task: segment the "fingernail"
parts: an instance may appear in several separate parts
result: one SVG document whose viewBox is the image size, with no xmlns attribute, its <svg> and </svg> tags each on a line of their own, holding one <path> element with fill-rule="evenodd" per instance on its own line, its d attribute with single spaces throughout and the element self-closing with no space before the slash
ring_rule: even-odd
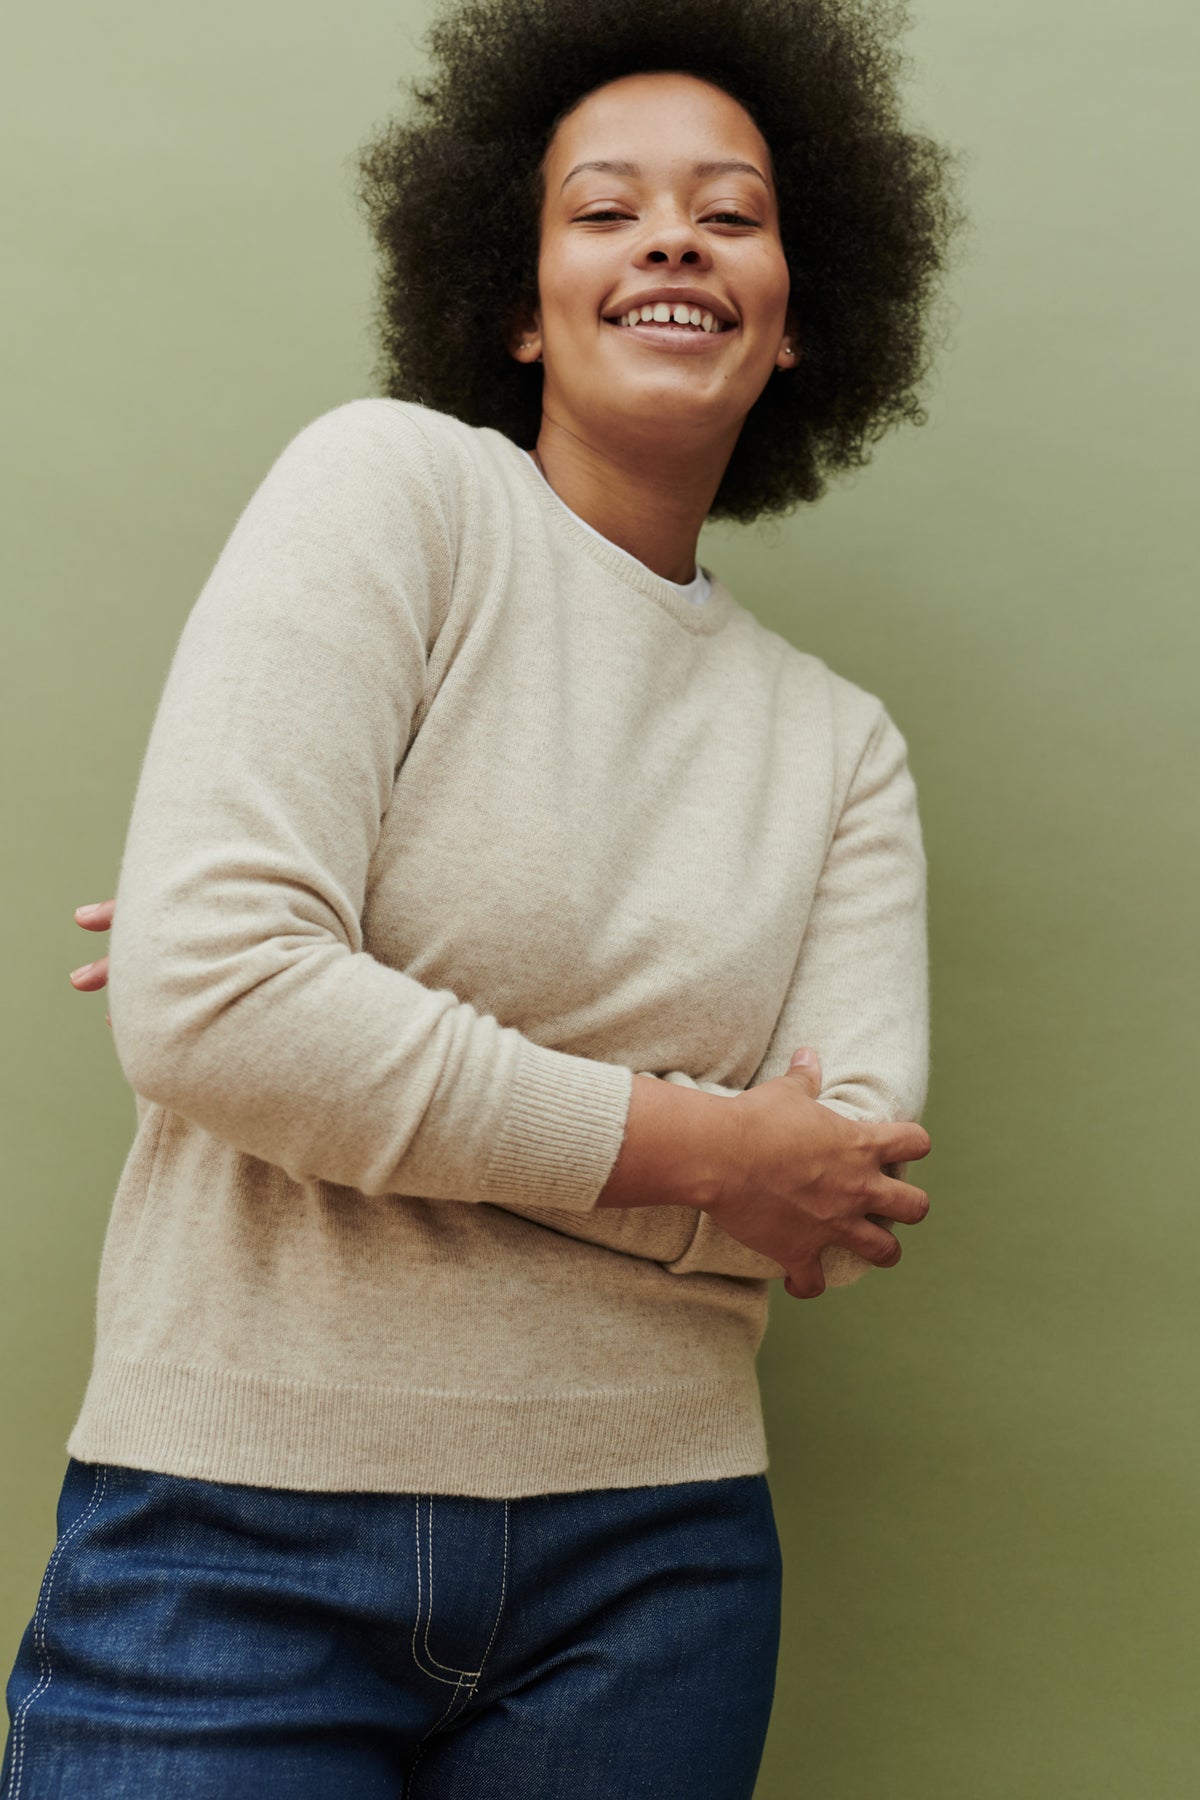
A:
<svg viewBox="0 0 1200 1800">
<path fill-rule="evenodd" d="M 811 1066 L 815 1060 L 813 1050 L 805 1048 L 797 1051 L 792 1055 L 790 1066 L 804 1065 Z"/>
<path fill-rule="evenodd" d="M 77 907 L 75 912 L 86 915 L 92 915 L 102 910 L 104 903 L 87 903 Z"/>
<path fill-rule="evenodd" d="M 90 972 L 95 966 L 94 961 L 71 972 L 70 978 L 74 980 Z"/>
</svg>

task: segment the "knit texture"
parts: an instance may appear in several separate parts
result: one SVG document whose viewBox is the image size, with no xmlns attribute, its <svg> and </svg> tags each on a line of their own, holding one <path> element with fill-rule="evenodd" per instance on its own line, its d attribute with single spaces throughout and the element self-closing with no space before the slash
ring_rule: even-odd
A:
<svg viewBox="0 0 1200 1800">
<path fill-rule="evenodd" d="M 635 1072 L 731 1095 L 783 1073 L 796 1046 L 814 1044 L 823 1060 L 823 1103 L 857 1119 L 919 1118 L 927 1077 L 925 861 L 904 739 L 879 701 L 756 621 L 716 576 L 703 607 L 583 525 L 509 439 L 410 403 L 364 398 L 322 414 L 287 445 L 245 508 L 186 621 L 168 671 L 137 785 L 119 877 L 109 955 L 112 1040 L 136 1099 L 137 1131 L 120 1178 L 100 1265 L 95 1362 L 69 1454 L 206 1479 L 320 1490 L 418 1491 L 500 1497 L 744 1475 L 768 1463 L 754 1365 L 776 1266 L 685 1206 L 596 1208 L 621 1144 Z M 823 1257 L 830 1287 L 856 1279 L 871 1265 L 838 1248 Z"/>
</svg>

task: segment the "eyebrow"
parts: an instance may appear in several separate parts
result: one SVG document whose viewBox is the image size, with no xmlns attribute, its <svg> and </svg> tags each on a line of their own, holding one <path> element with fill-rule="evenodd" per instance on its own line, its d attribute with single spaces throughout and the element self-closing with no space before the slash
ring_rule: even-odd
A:
<svg viewBox="0 0 1200 1800">
<path fill-rule="evenodd" d="M 754 164 L 738 160 L 703 161 L 693 166 L 693 174 L 702 177 L 730 173 L 746 173 L 756 176 L 767 187 L 766 178 Z M 627 161 L 598 160 L 581 162 L 568 172 L 561 185 L 560 192 L 573 177 L 584 171 L 600 171 L 635 177 L 641 173 L 640 165 Z"/>
</svg>

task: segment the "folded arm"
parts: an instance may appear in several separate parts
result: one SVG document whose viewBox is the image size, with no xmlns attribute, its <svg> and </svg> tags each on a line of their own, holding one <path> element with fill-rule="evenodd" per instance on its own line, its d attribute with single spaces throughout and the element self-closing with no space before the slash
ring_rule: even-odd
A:
<svg viewBox="0 0 1200 1800">
<path fill-rule="evenodd" d="M 133 1090 L 298 1179 L 322 1179 L 365 1191 L 492 1202 L 633 1254 L 655 1255 L 675 1271 L 759 1276 L 783 1273 L 688 1207 L 650 1208 L 619 1218 L 594 1206 L 622 1143 L 632 1071 L 546 1048 L 444 989 L 431 989 L 366 953 L 360 928 L 370 860 L 399 766 L 421 718 L 428 661 L 455 556 L 429 455 L 413 420 L 351 404 L 315 422 L 288 445 L 245 510 L 186 623 L 171 664 L 142 766 L 118 882 L 109 956 L 111 1018 L 117 1055 Z M 825 1103 L 861 1118 L 917 1117 L 925 1085 L 924 860 L 902 738 L 881 711 L 843 806 L 786 1001 L 755 1083 L 781 1073 L 798 1044 L 814 1044 L 826 1070 Z M 674 1071 L 656 1077 L 732 1098 L 737 1090 Z"/>
<path fill-rule="evenodd" d="M 410 416 L 358 401 L 317 419 L 287 446 L 244 511 L 180 634 L 141 768 L 118 884 L 109 955 L 110 1008 L 116 1054 L 133 1089 L 298 1180 L 321 1179 L 364 1191 L 590 1210 L 621 1146 L 632 1071 L 545 1048 L 442 988 L 434 990 L 366 953 L 360 928 L 371 857 L 425 694 L 426 660 L 452 587 L 454 549 L 429 451 Z"/>
<path fill-rule="evenodd" d="M 859 758 L 828 852 L 790 985 L 767 1051 L 750 1086 L 784 1075 L 794 1049 L 807 1045 L 816 1049 L 823 1069 L 821 1103 L 848 1117 L 865 1121 L 920 1120 L 927 1089 L 929 1018 L 926 918 L 926 870 L 915 788 L 908 765 L 905 739 L 882 707 Z M 687 1251 L 671 1266 L 675 1272 L 782 1277 L 783 1268 L 733 1239 L 702 1212 Z M 828 1287 L 854 1282 L 873 1266 L 850 1250 L 834 1244 L 822 1256 Z"/>
</svg>

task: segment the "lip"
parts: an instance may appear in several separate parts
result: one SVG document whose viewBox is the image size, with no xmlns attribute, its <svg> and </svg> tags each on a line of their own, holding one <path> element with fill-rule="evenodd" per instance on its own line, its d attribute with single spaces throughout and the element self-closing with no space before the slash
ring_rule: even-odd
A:
<svg viewBox="0 0 1200 1800">
<path fill-rule="evenodd" d="M 703 354 L 713 352 L 733 335 L 733 331 L 709 332 L 686 326 L 644 323 L 634 326 L 623 326 L 615 321 L 603 320 L 605 324 L 625 338 L 653 346 L 660 350 L 681 354 Z"/>
<path fill-rule="evenodd" d="M 727 306 L 702 290 L 684 287 L 648 290 L 628 296 L 603 316 L 607 322 L 615 322 L 635 307 L 663 302 L 670 304 L 682 303 L 711 312 L 722 326 L 731 327 L 736 325 L 736 318 Z"/>
</svg>

